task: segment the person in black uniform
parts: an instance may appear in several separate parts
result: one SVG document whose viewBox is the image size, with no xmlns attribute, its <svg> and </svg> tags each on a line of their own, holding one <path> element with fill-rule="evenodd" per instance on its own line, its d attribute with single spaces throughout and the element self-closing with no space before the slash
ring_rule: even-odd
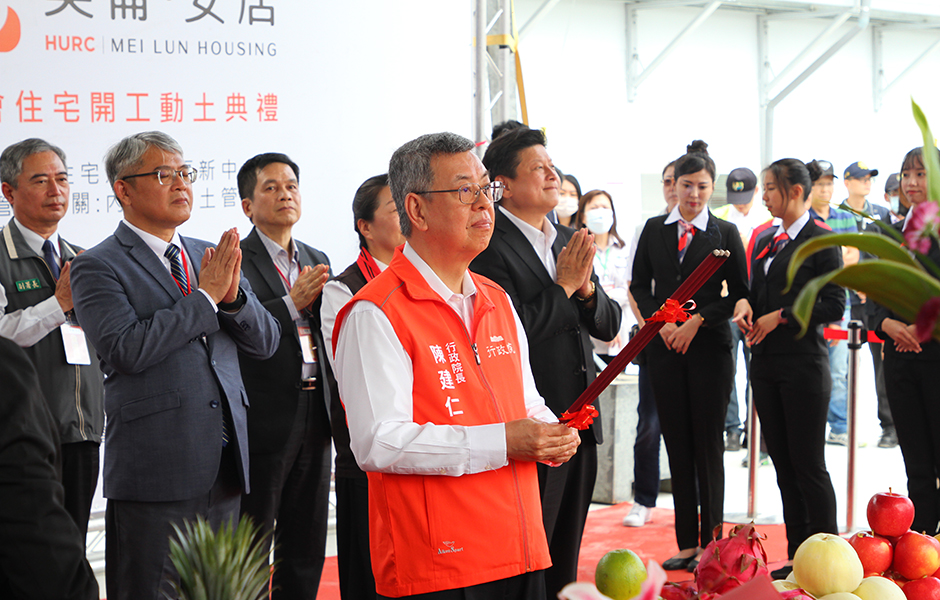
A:
<svg viewBox="0 0 940 600">
<path fill-rule="evenodd" d="M 368 477 L 359 467 L 350 447 L 350 437 L 345 410 L 337 392 L 332 395 L 331 418 L 333 439 L 335 450 L 336 536 L 339 583 L 341 600 L 369 600 L 377 598 L 371 564 L 369 532 L 368 489 Z M 396 206 L 391 194 L 387 173 L 368 178 L 356 191 L 352 205 L 354 228 L 361 244 L 358 259 L 324 286 L 321 313 L 321 329 L 329 363 L 333 364 L 332 335 L 337 313 L 359 290 L 386 268 L 392 259 L 396 248 L 405 242 Z"/>
<path fill-rule="evenodd" d="M 695 295 L 691 318 L 682 324 L 666 324 L 647 347 L 648 366 L 670 464 L 679 553 L 662 564 L 666 570 L 695 569 L 699 555 L 716 533 L 720 538 L 723 519 L 724 475 L 724 420 L 734 375 L 730 321 L 736 301 L 747 296 L 745 252 L 736 226 L 713 216 L 706 207 L 714 188 L 716 169 L 703 141 L 697 140 L 687 147 L 688 153 L 676 161 L 674 174 L 679 202 L 669 214 L 649 219 L 640 235 L 634 259 L 630 289 L 644 319 L 648 320 L 714 249 L 730 250 L 731 256 Z M 727 284 L 728 295 L 722 296 L 723 284 Z"/>
<path fill-rule="evenodd" d="M 792 285 L 786 293 L 788 264 L 797 247 L 811 238 L 832 232 L 810 217 L 805 202 L 812 186 L 810 173 L 806 165 L 795 159 L 781 159 L 771 164 L 763 173 L 763 200 L 773 216 L 783 221 L 773 232 L 757 241 L 751 268 L 750 297 L 736 307 L 734 320 L 747 335 L 752 354 L 750 374 L 753 398 L 762 426 L 762 433 L 775 468 L 782 500 L 788 543 L 788 555 L 791 560 L 799 545 L 812 534 L 823 532 L 838 533 L 835 495 L 825 462 L 825 432 L 831 383 L 827 343 L 823 337 L 823 325 L 839 319 L 844 311 L 845 298 L 843 289 L 833 284 L 826 285 L 820 292 L 812 312 L 809 331 L 802 337 L 796 337 L 801 327 L 790 313 L 793 302 L 809 280 L 842 266 L 838 247 L 827 248 L 811 256 L 799 269 Z M 792 568 L 789 564 L 773 573 L 775 578 L 785 577 Z M 819 169 L 817 163 L 811 163 L 810 168 Z"/>
<path fill-rule="evenodd" d="M 884 340 L 884 372 L 887 395 L 908 477 L 908 493 L 915 506 L 915 517 L 911 529 L 933 535 L 937 533 L 940 520 L 940 489 L 936 480 L 940 472 L 940 405 L 937 401 L 937 389 L 940 382 L 940 343 L 932 339 L 922 340 L 918 338 L 914 324 L 908 324 L 882 306 L 874 311 L 872 325 Z M 901 193 L 912 204 L 912 213 L 918 205 L 928 200 L 927 180 L 922 147 L 911 150 L 905 157 L 901 171 Z M 936 239 L 931 238 L 929 249 L 925 254 L 936 264 L 940 265 L 940 249 Z M 911 219 L 907 218 L 894 226 L 904 230 Z"/>
</svg>

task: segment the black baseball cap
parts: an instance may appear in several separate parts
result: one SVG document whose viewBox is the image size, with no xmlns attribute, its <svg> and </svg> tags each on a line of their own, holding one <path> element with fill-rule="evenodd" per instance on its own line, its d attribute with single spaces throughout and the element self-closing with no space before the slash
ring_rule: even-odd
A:
<svg viewBox="0 0 940 600">
<path fill-rule="evenodd" d="M 847 167 L 844 173 L 844 178 L 847 179 L 854 178 L 859 179 L 866 176 L 871 176 L 873 177 L 878 175 L 878 169 L 869 169 L 866 163 L 862 161 L 857 161 Z"/>
<path fill-rule="evenodd" d="M 886 194 L 891 194 L 899 189 L 900 181 L 900 173 L 892 173 L 886 180 L 884 189 Z"/>
<path fill-rule="evenodd" d="M 819 166 L 822 171 L 820 177 L 830 176 L 834 178 L 838 178 L 834 173 L 834 169 L 833 165 L 830 161 L 824 160 L 815 159 L 810 162 L 815 162 Z M 810 163 L 807 163 L 807 167 L 808 167 Z"/>
<path fill-rule="evenodd" d="M 754 198 L 754 191 L 757 185 L 757 179 L 754 173 L 750 169 L 746 168 L 737 168 L 731 171 L 726 180 L 727 196 L 728 203 L 738 205 L 747 204 Z"/>
</svg>

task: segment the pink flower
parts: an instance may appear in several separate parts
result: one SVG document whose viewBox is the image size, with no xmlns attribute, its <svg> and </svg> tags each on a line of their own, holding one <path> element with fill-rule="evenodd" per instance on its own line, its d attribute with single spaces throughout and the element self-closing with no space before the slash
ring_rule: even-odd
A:
<svg viewBox="0 0 940 600">
<path fill-rule="evenodd" d="M 937 235 L 938 229 L 938 213 L 940 213 L 940 205 L 932 201 L 925 201 L 915 205 L 910 212 L 908 216 L 909 221 L 906 226 L 904 234 L 907 245 L 913 250 L 926 254 L 930 248 L 930 238 Z"/>
<path fill-rule="evenodd" d="M 931 339 L 936 323 L 940 314 L 940 297 L 933 297 L 922 305 L 917 315 L 915 328 L 919 342 L 924 343 Z"/>
</svg>

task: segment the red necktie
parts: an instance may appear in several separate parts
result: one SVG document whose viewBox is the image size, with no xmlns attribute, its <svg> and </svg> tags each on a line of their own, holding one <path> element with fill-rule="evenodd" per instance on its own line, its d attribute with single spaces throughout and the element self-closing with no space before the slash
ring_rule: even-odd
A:
<svg viewBox="0 0 940 600">
<path fill-rule="evenodd" d="M 762 251 L 756 258 L 758 260 L 766 256 L 769 258 L 773 258 L 790 240 L 786 232 L 784 231 L 775 236 L 772 243 L 765 247 Z"/>
<path fill-rule="evenodd" d="M 695 233 L 695 227 L 690 223 L 680 219 L 678 222 L 682 231 L 678 241 L 678 249 L 679 261 L 682 262 L 686 251 Z"/>
</svg>

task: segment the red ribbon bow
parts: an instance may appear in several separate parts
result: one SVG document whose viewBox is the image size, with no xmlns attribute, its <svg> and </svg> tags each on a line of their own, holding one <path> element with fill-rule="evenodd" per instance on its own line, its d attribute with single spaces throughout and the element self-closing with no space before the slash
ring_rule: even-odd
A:
<svg viewBox="0 0 940 600">
<path fill-rule="evenodd" d="M 681 306 L 676 299 L 668 298 L 658 311 L 647 320 L 647 322 L 657 322 L 659 321 L 669 323 L 683 322 L 689 319 L 691 315 L 687 311 L 695 309 L 695 302 L 690 300 Z"/>
<path fill-rule="evenodd" d="M 566 411 L 562 414 L 560 421 L 569 427 L 581 430 L 587 429 L 593 422 L 594 418 L 599 415 L 598 410 L 592 405 L 588 404 L 581 408 L 580 410 L 573 414 Z"/>
</svg>

